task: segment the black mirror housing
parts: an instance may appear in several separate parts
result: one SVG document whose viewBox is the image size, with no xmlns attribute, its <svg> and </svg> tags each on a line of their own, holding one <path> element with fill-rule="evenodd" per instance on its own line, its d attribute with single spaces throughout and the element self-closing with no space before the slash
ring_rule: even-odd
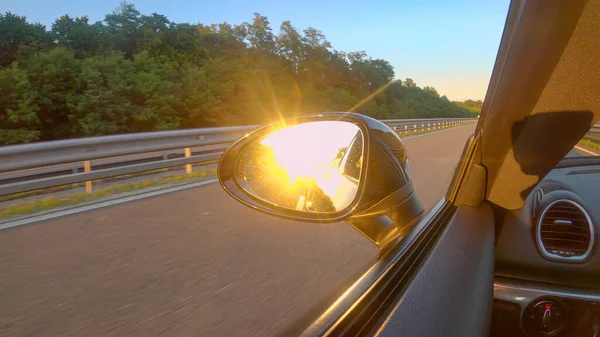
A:
<svg viewBox="0 0 600 337">
<path fill-rule="evenodd" d="M 364 234 L 368 228 L 358 228 L 369 218 L 384 216 L 388 217 L 398 226 L 406 225 L 424 213 L 424 209 L 414 190 L 408 171 L 408 160 L 405 147 L 401 139 L 390 127 L 375 119 L 355 113 L 326 113 L 318 115 L 303 117 L 263 127 L 243 137 L 229 148 L 221 158 L 218 168 L 218 177 L 221 185 L 234 199 L 251 208 L 268 214 L 297 221 L 326 223 L 342 221 L 348 221 Z M 345 208 L 331 213 L 298 211 L 292 209 L 284 208 L 256 197 L 247 191 L 236 176 L 236 165 L 241 155 L 253 144 L 278 130 L 305 123 L 331 121 L 353 123 L 362 132 L 364 149 L 363 153 L 362 170 L 354 200 Z"/>
</svg>

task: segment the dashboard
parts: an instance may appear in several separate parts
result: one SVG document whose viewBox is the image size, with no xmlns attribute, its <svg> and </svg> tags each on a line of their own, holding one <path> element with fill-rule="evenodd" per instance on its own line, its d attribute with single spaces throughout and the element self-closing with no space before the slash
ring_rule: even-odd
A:
<svg viewBox="0 0 600 337">
<path fill-rule="evenodd" d="M 584 163 L 580 160 L 565 160 L 540 182 L 528 196 L 522 209 L 507 212 L 499 219 L 496 234 L 494 299 L 492 325 L 492 336 L 600 336 L 600 254 L 598 250 L 600 231 L 600 162 L 596 159 Z"/>
</svg>

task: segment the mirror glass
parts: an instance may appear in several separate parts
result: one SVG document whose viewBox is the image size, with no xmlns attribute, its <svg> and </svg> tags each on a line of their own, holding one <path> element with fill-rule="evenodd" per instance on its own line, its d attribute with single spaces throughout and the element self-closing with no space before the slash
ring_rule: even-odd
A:
<svg viewBox="0 0 600 337">
<path fill-rule="evenodd" d="M 348 207 L 356 197 L 362 170 L 364 146 L 363 135 L 359 127 L 352 123 L 339 121 L 320 121 L 300 124 L 280 129 L 251 144 L 239 158 L 235 170 L 236 180 L 249 194 L 280 207 L 298 211 L 327 213 L 341 211 Z"/>
</svg>

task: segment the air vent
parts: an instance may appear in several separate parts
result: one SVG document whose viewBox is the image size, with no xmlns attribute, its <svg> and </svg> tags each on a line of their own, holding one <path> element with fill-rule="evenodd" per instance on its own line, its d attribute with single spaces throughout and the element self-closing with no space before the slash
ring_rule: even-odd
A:
<svg viewBox="0 0 600 337">
<path fill-rule="evenodd" d="M 532 204 L 532 209 L 534 219 L 539 215 L 542 210 L 538 207 L 541 203 L 544 196 L 552 192 L 557 191 L 569 191 L 569 189 L 560 183 L 552 181 L 544 181 L 535 191 L 533 195 Z"/>
<path fill-rule="evenodd" d="M 537 231 L 537 238 L 538 244 L 543 255 L 549 259 L 567 261 L 580 261 L 585 259 L 590 253 L 593 247 L 594 235 L 593 225 L 586 211 L 578 204 L 570 200 L 563 199 L 552 202 L 549 206 L 544 209 L 539 219 Z"/>
<path fill-rule="evenodd" d="M 540 190 L 544 193 L 542 194 L 547 194 L 554 191 L 559 190 L 568 190 L 566 187 L 559 183 L 551 181 L 547 181 L 549 182 L 545 182 L 540 186 Z"/>
</svg>

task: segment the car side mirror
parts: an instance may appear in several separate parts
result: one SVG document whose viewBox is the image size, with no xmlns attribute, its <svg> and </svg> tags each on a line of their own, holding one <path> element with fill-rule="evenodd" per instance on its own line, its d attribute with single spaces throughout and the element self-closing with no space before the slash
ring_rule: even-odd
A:
<svg viewBox="0 0 600 337">
<path fill-rule="evenodd" d="M 331 222 L 346 221 L 381 249 L 398 237 L 404 228 L 414 222 L 424 213 L 424 209 L 414 190 L 410 177 L 405 147 L 399 136 L 389 127 L 380 121 L 363 115 L 351 113 L 328 113 L 320 115 L 300 118 L 261 128 L 245 136 L 230 147 L 221 158 L 218 169 L 218 178 L 225 191 L 244 205 L 271 215 L 303 222 Z"/>
</svg>

